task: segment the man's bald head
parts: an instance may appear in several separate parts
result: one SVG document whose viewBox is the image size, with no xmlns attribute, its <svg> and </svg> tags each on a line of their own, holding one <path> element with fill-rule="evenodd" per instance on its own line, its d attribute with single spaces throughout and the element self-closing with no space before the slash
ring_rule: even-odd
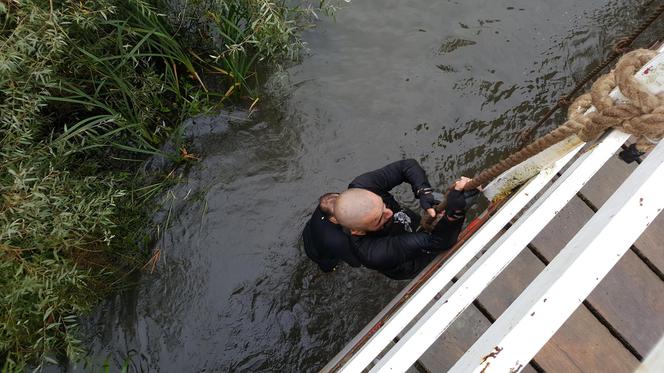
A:
<svg viewBox="0 0 664 373">
<path fill-rule="evenodd" d="M 342 193 L 336 200 L 334 208 L 335 216 L 338 222 L 343 226 L 352 230 L 359 231 L 373 231 L 381 228 L 385 221 L 392 216 L 391 210 L 386 209 L 381 197 L 365 189 L 351 188 Z"/>
</svg>

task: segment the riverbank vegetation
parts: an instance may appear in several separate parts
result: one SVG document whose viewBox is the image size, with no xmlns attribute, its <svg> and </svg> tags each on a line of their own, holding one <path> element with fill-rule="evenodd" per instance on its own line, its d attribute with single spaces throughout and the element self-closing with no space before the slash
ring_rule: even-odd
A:
<svg viewBox="0 0 664 373">
<path fill-rule="evenodd" d="M 122 286 L 126 274 L 142 267 L 147 259 L 147 249 L 154 238 L 145 222 L 149 221 L 149 204 L 166 178 L 139 172 L 139 164 L 151 155 L 162 155 L 181 162 L 188 154 L 164 154 L 159 150 L 184 118 L 231 103 L 256 106 L 257 67 L 297 56 L 303 46 L 298 33 L 315 11 L 332 12 L 335 4 L 316 2 L 316 8 L 306 4 L 295 7 L 267 0 L 242 0 L 182 2 L 168 5 L 155 1 L 129 0 L 78 1 L 0 0 L 0 190 L 2 213 L 0 217 L 0 358 L 4 371 L 23 370 L 26 366 L 41 367 L 44 363 L 80 359 L 83 351 L 77 332 L 77 316 L 91 310 L 108 293 Z"/>
</svg>

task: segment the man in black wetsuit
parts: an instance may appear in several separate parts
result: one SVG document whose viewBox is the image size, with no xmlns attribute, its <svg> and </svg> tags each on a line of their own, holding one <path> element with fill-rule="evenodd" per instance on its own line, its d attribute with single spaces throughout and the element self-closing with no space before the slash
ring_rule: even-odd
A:
<svg viewBox="0 0 664 373">
<path fill-rule="evenodd" d="M 448 196 L 446 212 L 432 233 L 416 232 L 420 217 L 412 211 L 402 208 L 389 191 L 403 182 L 409 183 L 416 198 L 420 199 L 420 205 L 433 217 L 435 213 L 433 207 L 435 203 L 430 185 L 423 170 L 415 160 L 409 159 L 392 163 L 380 169 L 360 175 L 351 182 L 348 190 L 337 197 L 333 208 L 334 222 L 328 222 L 328 229 L 315 231 L 316 211 L 305 229 L 305 247 L 327 247 L 321 251 L 330 257 L 337 255 L 331 253 L 330 247 L 345 254 L 343 260 L 354 266 L 360 265 L 377 270 L 391 278 L 400 279 L 412 278 L 432 260 L 440 251 L 450 248 L 455 242 L 463 224 L 466 204 L 462 190 L 469 179 L 464 178 L 456 183 L 455 188 Z M 312 257 L 307 249 L 307 254 L 323 268 L 320 261 Z M 346 229 L 342 229 L 334 223 L 340 223 Z M 333 242 L 343 243 L 335 246 Z"/>
</svg>

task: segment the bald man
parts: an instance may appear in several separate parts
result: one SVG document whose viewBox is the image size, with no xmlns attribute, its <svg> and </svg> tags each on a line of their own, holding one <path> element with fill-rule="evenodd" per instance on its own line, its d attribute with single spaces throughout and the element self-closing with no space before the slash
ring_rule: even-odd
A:
<svg viewBox="0 0 664 373">
<path fill-rule="evenodd" d="M 376 270 L 393 279 L 409 279 L 414 277 L 439 253 L 452 247 L 456 241 L 465 219 L 466 201 L 463 189 L 470 179 L 462 178 L 455 183 L 454 189 L 448 194 L 447 207 L 444 214 L 432 233 L 417 232 L 420 216 L 399 204 L 390 192 L 396 186 L 407 181 L 412 187 L 414 196 L 420 200 L 420 205 L 429 213 L 434 215 L 432 191 L 424 171 L 415 160 L 410 159 L 390 164 L 380 169 L 361 175 L 352 181 L 348 190 L 342 193 L 336 200 L 334 208 L 335 220 L 344 227 L 349 235 L 353 253 L 364 267 Z"/>
<path fill-rule="evenodd" d="M 343 242 L 337 246 L 329 245 L 321 251 L 326 255 L 334 257 L 333 252 L 351 253 L 344 261 L 350 257 L 354 263 L 376 270 L 394 279 L 412 278 L 439 252 L 452 246 L 455 242 L 462 225 L 465 211 L 465 203 L 462 192 L 452 193 L 448 201 L 448 212 L 434 230 L 435 234 L 417 232 L 420 216 L 409 209 L 402 208 L 390 192 L 395 187 L 404 182 L 409 183 L 414 195 L 420 201 L 420 206 L 432 216 L 436 215 L 433 209 L 435 202 L 430 184 L 423 169 L 414 159 L 407 159 L 392 163 L 380 169 L 360 175 L 351 182 L 348 190 L 335 198 L 335 203 L 332 209 L 333 223 L 339 223 L 346 228 L 334 231 L 329 229 L 318 235 L 312 234 L 313 228 L 305 229 L 305 250 L 307 250 L 307 240 L 312 247 L 316 241 Z M 316 211 L 307 226 L 313 226 L 317 220 Z M 462 189 L 468 179 L 464 179 L 456 185 Z M 339 239 L 340 233 L 344 233 L 346 241 Z"/>
</svg>

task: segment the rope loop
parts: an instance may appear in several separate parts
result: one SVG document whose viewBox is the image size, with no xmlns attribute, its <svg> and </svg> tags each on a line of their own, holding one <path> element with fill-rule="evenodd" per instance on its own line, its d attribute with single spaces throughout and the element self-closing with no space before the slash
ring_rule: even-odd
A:
<svg viewBox="0 0 664 373">
<path fill-rule="evenodd" d="M 577 129 L 579 137 L 586 142 L 594 139 L 609 128 L 618 128 L 637 137 L 637 149 L 644 152 L 649 150 L 664 134 L 664 95 L 654 95 L 635 79 L 634 74 L 657 54 L 654 50 L 639 49 L 628 53 L 621 57 L 617 64 L 616 69 L 601 77 L 593 84 L 590 94 L 591 100 L 597 111 L 585 116 L 586 120 L 579 120 L 578 111 L 568 113 L 568 120 L 565 124 Z M 616 86 L 629 101 L 613 100 L 609 94 Z M 572 106 L 588 105 L 586 95 L 579 97 Z"/>
</svg>

